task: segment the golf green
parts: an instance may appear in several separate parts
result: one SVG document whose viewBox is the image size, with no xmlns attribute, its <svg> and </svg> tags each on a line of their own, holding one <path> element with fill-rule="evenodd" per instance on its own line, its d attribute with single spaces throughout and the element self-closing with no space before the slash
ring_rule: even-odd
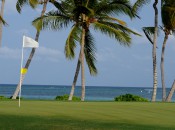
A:
<svg viewBox="0 0 175 130">
<path fill-rule="evenodd" d="M 18 100 L 14 101 L 0 101 L 0 130 L 85 130 L 83 129 L 90 130 L 150 130 L 164 130 L 175 129 L 175 103 L 149 103 L 143 102 L 145 103 L 139 102 L 140 103 L 132 102 L 70 102 L 48 101 L 21 101 L 21 108 L 18 107 Z"/>
</svg>

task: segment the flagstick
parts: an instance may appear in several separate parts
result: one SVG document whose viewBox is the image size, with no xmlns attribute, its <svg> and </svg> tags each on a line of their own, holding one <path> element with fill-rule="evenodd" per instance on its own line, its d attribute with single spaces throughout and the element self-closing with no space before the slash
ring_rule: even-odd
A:
<svg viewBox="0 0 175 130">
<path fill-rule="evenodd" d="M 20 80 L 19 84 L 20 88 L 19 95 L 19 106 L 20 108 L 20 104 L 21 92 L 21 86 L 22 82 L 21 84 L 22 80 L 22 74 L 21 70 L 22 72 L 23 60 L 23 50 L 24 38 L 23 39 L 22 50 L 21 61 L 20 74 Z M 23 37 L 24 37 L 24 36 L 23 35 Z"/>
</svg>

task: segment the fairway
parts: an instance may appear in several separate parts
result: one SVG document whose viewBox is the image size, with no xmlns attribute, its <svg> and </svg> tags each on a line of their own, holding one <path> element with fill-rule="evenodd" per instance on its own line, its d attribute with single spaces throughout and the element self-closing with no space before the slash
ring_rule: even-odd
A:
<svg viewBox="0 0 175 130">
<path fill-rule="evenodd" d="M 175 103 L 138 103 L 116 102 L 69 102 L 47 101 L 21 101 L 21 108 L 18 107 L 18 101 L 0 101 L 0 130 L 85 130 L 83 129 L 90 130 L 132 130 L 130 129 L 137 130 L 156 130 L 154 129 L 160 130 L 175 129 Z"/>
</svg>

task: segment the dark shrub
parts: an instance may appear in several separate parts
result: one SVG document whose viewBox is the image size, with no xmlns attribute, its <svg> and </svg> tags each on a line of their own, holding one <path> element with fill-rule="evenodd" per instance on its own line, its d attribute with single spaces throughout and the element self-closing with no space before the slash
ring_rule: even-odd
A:
<svg viewBox="0 0 175 130">
<path fill-rule="evenodd" d="M 12 96 L 8 99 L 12 99 L 13 96 Z M 16 99 L 19 99 L 19 96 L 17 96 Z M 20 97 L 20 99 L 25 99 L 22 97 Z"/>
<path fill-rule="evenodd" d="M 8 99 L 8 98 L 4 96 L 0 96 L 0 99 Z"/>
<path fill-rule="evenodd" d="M 148 99 L 135 95 L 129 94 L 124 94 L 126 95 L 121 95 L 117 97 L 115 97 L 115 101 L 125 101 L 132 102 L 130 101 L 139 102 L 148 102 Z"/>
<path fill-rule="evenodd" d="M 64 101 L 68 101 L 69 95 L 66 94 L 61 96 L 56 96 L 55 100 Z M 73 96 L 72 101 L 80 101 L 81 99 L 79 97 Z"/>
</svg>

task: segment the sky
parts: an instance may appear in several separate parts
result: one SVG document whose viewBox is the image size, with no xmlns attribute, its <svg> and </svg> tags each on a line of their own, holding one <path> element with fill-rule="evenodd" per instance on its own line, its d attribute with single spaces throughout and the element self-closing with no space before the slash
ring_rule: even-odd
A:
<svg viewBox="0 0 175 130">
<path fill-rule="evenodd" d="M 91 76 L 86 65 L 85 68 L 86 86 L 110 86 L 133 87 L 153 87 L 152 62 L 152 46 L 142 32 L 142 27 L 147 26 L 153 26 L 154 24 L 153 18 L 154 18 L 152 3 L 139 10 L 140 19 L 130 19 L 123 16 L 117 16 L 126 22 L 128 27 L 142 35 L 141 37 L 132 35 L 132 45 L 129 47 L 121 46 L 117 41 L 106 36 L 98 32 L 92 32 L 94 36 L 97 49 L 97 60 L 98 76 Z M 43 30 L 40 35 L 39 40 L 40 47 L 37 50 L 24 81 L 24 84 L 53 85 L 71 85 L 72 83 L 76 67 L 79 50 L 80 49 L 77 44 L 76 54 L 76 58 L 72 60 L 66 60 L 64 53 L 64 48 L 66 39 L 71 28 L 65 28 L 59 31 Z M 42 6 L 38 6 L 38 9 L 33 10 L 29 7 L 25 6 L 20 15 L 15 8 L 16 0 L 6 0 L 4 18 L 8 24 L 8 26 L 3 27 L 3 33 L 2 46 L 0 49 L 0 84 L 17 84 L 19 81 L 21 57 L 22 43 L 22 36 L 25 35 L 35 39 L 36 29 L 31 24 L 32 20 L 40 16 Z M 170 88 L 175 78 L 175 38 L 170 35 L 165 52 L 165 72 L 166 86 Z M 158 44 L 157 55 L 158 79 L 158 87 L 161 87 L 160 76 L 160 63 L 161 47 L 163 42 L 164 34 L 165 33 L 161 32 L 157 44 Z M 29 48 L 24 50 L 24 63 L 25 63 L 31 50 Z M 49 4 L 47 10 L 47 12 L 55 8 Z M 81 85 L 80 74 L 76 85 Z M 161 16 L 159 16 L 159 25 L 162 25 L 161 20 Z"/>
</svg>

